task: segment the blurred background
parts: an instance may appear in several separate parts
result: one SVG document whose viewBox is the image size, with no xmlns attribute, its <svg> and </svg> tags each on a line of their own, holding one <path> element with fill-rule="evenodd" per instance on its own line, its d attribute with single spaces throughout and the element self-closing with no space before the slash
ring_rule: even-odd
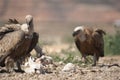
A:
<svg viewBox="0 0 120 80">
<path fill-rule="evenodd" d="M 115 53 L 110 51 L 113 47 L 113 50 L 117 48 L 118 51 L 117 54 L 120 50 L 120 46 L 118 45 L 120 41 L 120 39 L 118 40 L 119 36 L 120 35 L 116 35 L 118 36 L 115 41 L 114 41 L 116 33 L 120 25 L 120 0 L 0 0 L 0 25 L 2 25 L 7 22 L 9 18 L 15 18 L 22 23 L 25 22 L 25 17 L 28 13 L 29 14 L 33 15 L 34 19 L 34 25 L 35 31 L 37 31 L 40 35 L 40 45 L 49 45 L 51 46 L 45 49 L 48 51 L 49 54 L 49 50 L 47 49 L 51 49 L 51 51 L 57 50 L 57 48 L 59 53 L 61 51 L 58 49 L 67 49 L 71 46 L 68 47 L 67 43 L 70 44 L 74 44 L 74 43 L 72 36 L 73 29 L 77 26 L 82 25 L 88 26 L 96 28 L 100 28 L 106 31 L 107 32 L 107 36 L 105 37 L 106 45 L 108 47 L 105 47 L 106 53 Z M 59 45 L 61 46 L 53 46 L 52 48 L 51 44 Z M 118 41 L 117 43 L 115 43 L 117 39 Z M 115 44 L 117 44 L 116 48 L 115 46 L 114 48 Z M 75 47 L 74 45 L 72 46 Z"/>
</svg>

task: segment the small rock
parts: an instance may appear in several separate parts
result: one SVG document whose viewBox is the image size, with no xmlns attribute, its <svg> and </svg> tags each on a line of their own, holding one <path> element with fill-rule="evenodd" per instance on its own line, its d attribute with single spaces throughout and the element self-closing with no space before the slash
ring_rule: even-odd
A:
<svg viewBox="0 0 120 80">
<path fill-rule="evenodd" d="M 67 72 L 75 72 L 75 65 L 71 63 L 67 63 L 69 64 L 66 64 L 62 70 L 62 71 Z"/>
</svg>

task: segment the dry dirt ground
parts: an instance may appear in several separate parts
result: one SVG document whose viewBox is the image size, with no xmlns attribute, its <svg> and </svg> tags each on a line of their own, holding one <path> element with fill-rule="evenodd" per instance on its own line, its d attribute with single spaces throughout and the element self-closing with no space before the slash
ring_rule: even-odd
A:
<svg viewBox="0 0 120 80">
<path fill-rule="evenodd" d="M 96 67 L 92 67 L 90 66 L 84 67 L 76 66 L 76 70 L 73 72 L 63 72 L 61 71 L 65 64 L 63 64 L 61 65 L 56 63 L 57 65 L 57 67 L 56 67 L 48 73 L 42 74 L 37 74 L 33 73 L 35 74 L 21 73 L 0 73 L 0 80 L 120 80 L 120 56 L 106 56 L 108 57 L 101 58 L 98 65 Z"/>
</svg>

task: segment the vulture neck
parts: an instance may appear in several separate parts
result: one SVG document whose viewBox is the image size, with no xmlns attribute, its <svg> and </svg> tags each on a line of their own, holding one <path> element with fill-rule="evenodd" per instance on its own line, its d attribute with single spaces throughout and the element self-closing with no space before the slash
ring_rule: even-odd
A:
<svg viewBox="0 0 120 80">
<path fill-rule="evenodd" d="M 31 34 L 32 33 L 34 32 L 34 28 L 33 19 L 29 24 Z"/>
<path fill-rule="evenodd" d="M 86 41 L 86 38 L 87 40 L 85 33 L 85 29 L 84 32 L 83 30 L 81 34 L 83 35 L 79 36 L 78 35 L 78 39 L 82 42 Z"/>
<path fill-rule="evenodd" d="M 81 42 L 87 41 L 86 40 L 86 39 L 85 35 L 82 35 L 82 36 L 78 38 Z"/>
<path fill-rule="evenodd" d="M 32 39 L 34 30 L 33 20 L 32 20 L 26 24 L 29 26 L 29 35 L 28 35 L 30 39 L 31 37 Z"/>
</svg>

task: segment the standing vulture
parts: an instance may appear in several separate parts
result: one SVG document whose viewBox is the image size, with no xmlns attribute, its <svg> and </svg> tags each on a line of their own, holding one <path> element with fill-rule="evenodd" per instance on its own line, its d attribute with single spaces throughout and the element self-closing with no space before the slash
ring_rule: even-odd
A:
<svg viewBox="0 0 120 80">
<path fill-rule="evenodd" d="M 14 63 L 15 62 L 17 62 L 20 58 L 25 56 L 29 54 L 31 50 L 35 47 L 38 41 L 39 36 L 35 31 L 34 33 L 33 18 L 31 15 L 28 15 L 24 18 L 26 19 L 26 23 L 21 25 L 18 23 L 16 21 L 16 24 L 14 20 L 14 22 L 10 24 L 6 24 L 5 26 L 1 27 L 0 28 L 0 66 L 5 66 L 7 70 L 7 71 L 11 72 L 9 71 L 13 71 Z M 21 69 L 20 64 L 17 65 L 18 69 Z"/>
<path fill-rule="evenodd" d="M 82 59 L 83 57 L 86 62 L 87 60 L 86 56 L 88 55 L 92 55 L 93 57 L 93 66 L 96 66 L 96 61 L 100 60 L 99 59 L 99 57 L 104 57 L 104 45 L 103 34 L 105 34 L 105 32 L 103 30 L 99 29 L 95 29 L 95 30 L 91 28 L 86 28 L 82 26 L 79 26 L 75 28 L 73 34 L 74 40 L 77 47 L 80 52 L 81 52 L 82 57 Z"/>
<path fill-rule="evenodd" d="M 40 57 L 46 53 L 43 53 L 41 47 L 37 44 L 34 48 L 34 49 L 37 53 L 37 57 Z M 9 19 L 8 24 L 21 24 L 15 19 Z M 33 31 L 34 31 L 34 28 L 30 29 Z M 34 33 L 35 35 L 35 32 Z M 34 40 L 34 42 L 35 42 L 35 41 Z"/>
</svg>

